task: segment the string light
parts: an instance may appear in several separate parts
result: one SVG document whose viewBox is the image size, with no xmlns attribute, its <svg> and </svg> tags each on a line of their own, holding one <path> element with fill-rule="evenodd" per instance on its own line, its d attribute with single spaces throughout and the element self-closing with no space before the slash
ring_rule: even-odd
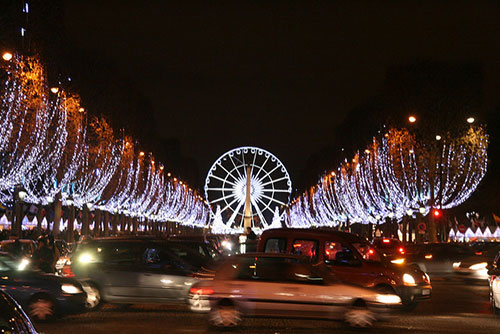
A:
<svg viewBox="0 0 500 334">
<path fill-rule="evenodd" d="M 299 227 L 314 226 L 334 226 L 348 222 L 374 223 L 387 218 L 400 220 L 406 215 L 417 211 L 424 215 L 428 214 L 433 206 L 448 209 L 463 203 L 475 190 L 486 173 L 488 137 L 483 127 L 472 127 L 454 137 L 448 136 L 439 142 L 427 143 L 418 140 L 407 130 L 390 130 L 379 138 L 374 138 L 372 143 L 366 150 L 372 153 L 364 155 L 357 153 L 350 164 L 345 160 L 337 170 L 329 173 L 330 177 L 321 177 L 317 186 L 293 200 L 287 209 L 287 226 Z"/>
</svg>

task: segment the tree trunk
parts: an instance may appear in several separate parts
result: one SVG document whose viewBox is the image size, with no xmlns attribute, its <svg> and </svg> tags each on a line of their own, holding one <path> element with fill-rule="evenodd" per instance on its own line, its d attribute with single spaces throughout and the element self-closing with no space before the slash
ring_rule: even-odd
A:
<svg viewBox="0 0 500 334">
<path fill-rule="evenodd" d="M 54 204 L 54 221 L 53 226 L 52 233 L 54 237 L 58 236 L 60 233 L 60 223 L 62 216 L 62 210 L 61 195 L 62 194 L 58 193 L 55 198 Z"/>
</svg>

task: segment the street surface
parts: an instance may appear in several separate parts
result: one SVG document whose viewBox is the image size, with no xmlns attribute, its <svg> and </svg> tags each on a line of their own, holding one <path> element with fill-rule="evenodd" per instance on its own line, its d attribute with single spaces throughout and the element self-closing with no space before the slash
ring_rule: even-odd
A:
<svg viewBox="0 0 500 334">
<path fill-rule="evenodd" d="M 392 319 L 386 322 L 378 323 L 376 327 L 365 332 L 377 333 L 500 333 L 500 316 L 494 316 L 489 309 L 487 284 L 473 284 L 453 278 L 434 278 L 432 284 L 434 289 L 432 299 L 419 305 L 413 312 L 397 312 Z M 181 306 L 147 305 L 134 305 L 127 307 L 116 305 L 104 305 L 99 311 L 68 317 L 49 323 L 35 325 L 40 332 L 48 334 L 80 334 L 121 333 L 126 334 L 173 333 L 194 334 L 213 333 L 207 328 L 204 315 L 191 313 L 188 309 Z M 259 319 L 253 318 L 244 320 L 242 327 L 237 330 L 223 332 L 227 333 L 286 334 L 341 333 L 360 333 L 344 326 L 341 322 L 301 319 Z"/>
</svg>

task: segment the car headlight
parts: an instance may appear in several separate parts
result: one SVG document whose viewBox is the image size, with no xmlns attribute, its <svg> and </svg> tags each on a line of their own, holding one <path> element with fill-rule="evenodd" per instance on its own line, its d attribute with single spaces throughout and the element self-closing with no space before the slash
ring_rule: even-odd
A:
<svg viewBox="0 0 500 334">
<path fill-rule="evenodd" d="M 223 240 L 221 243 L 222 247 L 230 251 L 232 250 L 232 242 L 231 242 L 227 240 Z"/>
<path fill-rule="evenodd" d="M 398 264 L 402 264 L 406 261 L 405 260 L 404 258 L 400 258 L 392 260 L 391 259 L 391 263 Z"/>
<path fill-rule="evenodd" d="M 411 286 L 415 285 L 415 280 L 413 276 L 409 274 L 404 274 L 403 277 L 403 281 L 405 285 L 409 285 Z"/>
<path fill-rule="evenodd" d="M 21 271 L 25 269 L 29 265 L 30 261 L 28 259 L 24 258 L 20 261 L 20 262 L 17 269 Z"/>
<path fill-rule="evenodd" d="M 88 253 L 84 253 L 79 257 L 79 261 L 83 263 L 91 263 L 96 262 L 96 260 L 92 255 Z"/>
<path fill-rule="evenodd" d="M 469 269 L 472 270 L 478 270 L 485 269 L 487 266 L 488 265 L 487 262 L 483 262 L 479 263 L 469 266 Z"/>
<path fill-rule="evenodd" d="M 401 300 L 399 296 L 391 294 L 378 294 L 376 297 L 376 301 L 380 303 L 387 304 L 397 304 L 401 303 Z"/>
<path fill-rule="evenodd" d="M 72 284 L 62 284 L 61 286 L 61 290 L 66 293 L 71 294 L 77 294 L 82 292 L 82 290 L 78 287 Z"/>
<path fill-rule="evenodd" d="M 462 262 L 454 262 L 453 264 L 453 268 L 456 269 L 458 269 L 460 267 L 461 263 Z"/>
</svg>

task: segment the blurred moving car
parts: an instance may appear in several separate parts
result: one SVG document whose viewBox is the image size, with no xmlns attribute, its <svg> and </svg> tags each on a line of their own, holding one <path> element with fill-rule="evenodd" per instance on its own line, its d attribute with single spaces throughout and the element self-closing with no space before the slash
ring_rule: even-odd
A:
<svg viewBox="0 0 500 334">
<path fill-rule="evenodd" d="M 410 245 L 406 247 L 406 264 L 413 264 L 429 274 L 438 274 L 436 275 L 450 274 L 454 273 L 454 263 L 459 262 L 468 257 L 474 255 L 474 251 L 464 245 L 449 243 L 435 243 L 431 244 L 422 244 Z"/>
<path fill-rule="evenodd" d="M 276 253 L 291 254 L 307 256 L 315 266 L 321 267 L 331 272 L 342 281 L 351 283 L 389 293 L 394 293 L 401 297 L 404 306 L 409 309 L 415 307 L 419 301 L 430 298 L 432 290 L 429 276 L 413 266 L 404 265 L 404 259 L 397 259 L 390 261 L 385 261 L 381 255 L 371 246 L 367 240 L 351 233 L 335 231 L 330 229 L 298 229 L 282 228 L 280 229 L 270 229 L 263 232 L 260 239 L 258 251 L 269 253 Z"/>
<path fill-rule="evenodd" d="M 135 237 L 129 238 L 112 237 L 91 240 L 81 243 L 63 269 L 63 276 L 76 277 L 84 284 L 84 288 L 88 295 L 88 305 L 89 309 L 99 306 L 101 302 L 133 304 L 138 303 L 167 303 L 186 302 L 190 286 L 199 280 L 197 275 L 204 275 L 200 271 L 208 260 L 195 251 L 176 242 L 169 242 L 165 240 Z"/>
<path fill-rule="evenodd" d="M 38 334 L 30 319 L 26 315 L 23 310 L 14 299 L 13 299 L 7 294 L 1 291 L 0 292 L 0 333 L 9 333 Z"/>
<path fill-rule="evenodd" d="M 484 282 L 489 279 L 488 270 L 488 265 L 492 263 L 494 259 L 500 250 L 500 244 L 496 243 L 481 245 L 478 247 L 474 247 L 475 250 L 474 255 L 464 258 L 460 261 L 452 264 L 456 274 L 468 280 L 475 281 Z"/>
<path fill-rule="evenodd" d="M 9 253 L 16 257 L 22 257 L 31 258 L 33 254 L 37 247 L 36 242 L 30 239 L 17 239 L 20 243 L 20 248 L 16 250 L 16 240 L 4 240 L 0 242 L 0 251 Z"/>
<path fill-rule="evenodd" d="M 375 321 L 387 315 L 389 307 L 401 303 L 400 298 L 393 294 L 381 294 L 373 290 L 340 283 L 330 275 L 321 272 L 299 257 L 284 255 L 254 253 L 229 257 L 218 270 L 214 280 L 197 283 L 190 290 L 190 304 L 192 310 L 208 312 L 208 322 L 215 327 L 234 327 L 239 325 L 243 316 L 305 317 L 310 318 L 341 319 L 353 327 L 371 327 Z"/>
<path fill-rule="evenodd" d="M 488 271 L 489 279 L 489 290 L 490 304 L 492 311 L 496 314 L 500 314 L 500 251 L 493 260 L 491 267 Z"/>
<path fill-rule="evenodd" d="M 381 254 L 385 257 L 391 260 L 404 257 L 405 253 L 405 249 L 401 241 L 397 239 L 385 238 L 375 238 L 372 242 L 373 247 Z"/>
<path fill-rule="evenodd" d="M 10 294 L 16 301 L 20 303 L 27 312 L 31 319 L 39 321 L 50 320 L 60 315 L 79 313 L 85 311 L 86 295 L 80 283 L 74 279 L 66 278 L 45 274 L 25 268 L 19 260 L 6 253 L 0 253 L 0 289 Z"/>
</svg>

